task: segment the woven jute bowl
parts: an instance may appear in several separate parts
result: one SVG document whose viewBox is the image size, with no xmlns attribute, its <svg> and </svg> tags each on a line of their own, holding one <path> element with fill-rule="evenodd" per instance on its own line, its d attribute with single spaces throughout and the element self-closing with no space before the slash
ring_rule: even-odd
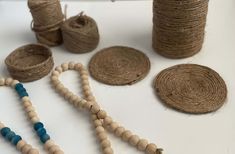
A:
<svg viewBox="0 0 235 154">
<path fill-rule="evenodd" d="M 5 60 L 6 65 L 8 70 L 12 77 L 22 82 L 27 82 L 34 81 L 40 79 L 45 76 L 50 72 L 54 65 L 54 64 L 51 51 L 47 46 L 39 44 L 29 44 L 15 49 L 10 55 L 9 54 Z"/>
</svg>

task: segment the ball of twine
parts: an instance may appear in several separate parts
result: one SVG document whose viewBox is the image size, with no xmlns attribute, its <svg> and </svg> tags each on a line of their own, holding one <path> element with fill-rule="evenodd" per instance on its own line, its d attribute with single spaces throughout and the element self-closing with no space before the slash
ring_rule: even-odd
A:
<svg viewBox="0 0 235 154">
<path fill-rule="evenodd" d="M 224 81 L 217 72 L 207 67 L 199 65 L 193 64 L 183 64 L 181 65 L 177 65 L 166 69 L 160 72 L 157 76 L 155 80 L 155 84 L 154 85 L 157 93 L 161 100 L 168 106 L 181 111 L 189 113 L 198 114 L 206 113 L 214 111 L 220 108 L 224 103 L 226 99 L 227 94 L 227 90 L 226 85 Z"/>
<path fill-rule="evenodd" d="M 35 32 L 38 42 L 51 46 L 55 46 L 61 44 L 62 42 L 62 37 L 60 27 L 61 23 L 63 22 L 64 16 L 61 9 L 60 2 L 59 0 L 28 0 L 28 6 L 30 9 L 33 19 L 33 21 L 31 27 L 34 32 Z"/>
<path fill-rule="evenodd" d="M 23 46 L 16 49 L 5 59 L 5 62 L 7 66 L 7 68 L 12 77 L 22 82 L 27 82 L 37 80 L 43 77 L 48 74 L 51 70 L 53 68 L 54 64 L 51 51 L 47 46 L 39 44 L 29 44 L 24 46 Z"/>
<path fill-rule="evenodd" d="M 148 73 L 150 69 L 150 62 L 147 56 L 143 53 L 138 50 L 132 48 L 120 46 L 112 46 L 114 47 L 106 48 L 104 49 L 94 55 L 91 60 L 89 64 L 89 70 L 91 74 L 92 77 L 101 82 L 106 84 L 115 85 L 130 85 L 135 83 L 139 81 L 145 77 Z"/>
<path fill-rule="evenodd" d="M 155 51 L 164 56 L 170 58 L 183 58 L 191 56 L 195 54 L 201 50 L 204 39 L 206 20 L 208 9 L 208 0 L 154 0 L 153 5 L 153 33 L 152 44 Z"/>
<path fill-rule="evenodd" d="M 89 52 L 95 49 L 97 46 L 99 42 L 99 33 L 97 25 L 95 21 L 95 20 L 88 16 L 84 15 L 82 14 L 84 13 L 80 13 L 79 15 L 72 17 L 66 20 L 63 24 L 61 28 L 64 42 L 65 47 L 71 52 L 78 53 L 82 53 Z"/>
</svg>

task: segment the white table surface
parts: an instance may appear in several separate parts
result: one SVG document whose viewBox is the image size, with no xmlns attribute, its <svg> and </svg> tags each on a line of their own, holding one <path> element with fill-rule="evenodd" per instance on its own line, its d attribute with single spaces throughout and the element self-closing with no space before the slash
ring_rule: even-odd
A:
<svg viewBox="0 0 235 154">
<path fill-rule="evenodd" d="M 85 11 L 87 15 L 92 16 L 98 23 L 101 36 L 100 44 L 96 50 L 87 54 L 73 54 L 66 51 L 63 46 L 52 48 L 54 58 L 56 65 L 73 60 L 82 63 L 87 66 L 89 60 L 96 52 L 105 47 L 116 45 L 124 45 L 133 47 L 141 50 L 150 57 L 152 67 L 150 72 L 144 80 L 131 86 L 114 87 L 99 83 L 91 78 L 91 86 L 95 96 L 102 107 L 117 121 L 140 136 L 148 139 L 164 149 L 164 154 L 235 154 L 235 96 L 233 93 L 235 90 L 235 73 L 234 69 L 235 63 L 235 22 L 234 18 L 235 14 L 235 0 L 211 0 L 209 10 L 205 42 L 202 51 L 193 57 L 179 60 L 173 60 L 162 57 L 155 53 L 151 47 L 152 13 L 152 2 L 150 1 L 103 2 L 68 2 L 68 16 L 75 15 L 81 11 Z M 155 75 L 161 70 L 167 67 L 182 63 L 193 63 L 205 65 L 210 67 L 217 71 L 223 77 L 227 84 L 228 90 L 228 98 L 226 104 L 220 109 L 214 113 L 203 115 L 190 115 L 178 112 L 164 106 L 157 98 L 152 86 Z M 93 127 L 89 120 L 88 115 L 76 110 L 63 99 L 52 89 L 49 83 L 49 78 L 48 76 L 38 81 L 25 84 L 33 103 L 42 122 L 44 122 L 47 129 L 52 138 L 68 154 L 95 154 L 100 153 L 98 143 L 94 134 Z M 0 74 L 4 77 L 8 76 L 4 62 L 5 57 L 16 48 L 25 44 L 31 43 L 35 43 L 35 36 L 30 30 L 31 16 L 27 7 L 27 3 L 23 1 L 15 2 L 0 1 Z M 30 124 L 27 120 L 19 100 L 14 91 L 9 88 L 0 88 L 0 120 L 10 127 L 14 130 L 35 147 L 39 148 L 41 154 L 46 154 L 38 140 Z M 132 147 L 116 138 L 112 134 L 110 136 L 115 153 L 128 154 L 140 153 Z M 78 81 L 76 73 L 72 72 L 64 73 L 61 78 L 65 84 L 75 92 L 80 92 Z M 14 154 L 18 153 L 13 146 L 6 142 L 0 137 L 0 153 L 5 154 Z"/>
</svg>

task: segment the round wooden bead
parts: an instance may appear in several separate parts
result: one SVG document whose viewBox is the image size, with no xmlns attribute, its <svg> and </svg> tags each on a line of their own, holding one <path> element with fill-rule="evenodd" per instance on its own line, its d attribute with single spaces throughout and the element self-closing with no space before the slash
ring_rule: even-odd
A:
<svg viewBox="0 0 235 154">
<path fill-rule="evenodd" d="M 63 70 L 63 71 L 67 71 L 69 67 L 68 64 L 69 63 L 63 63 L 61 66 Z"/>
<path fill-rule="evenodd" d="M 13 79 L 12 78 L 8 78 L 5 80 L 5 84 L 8 86 L 12 86 L 11 85 L 13 81 Z"/>
<path fill-rule="evenodd" d="M 28 112 L 35 111 L 34 107 L 33 106 L 29 106 L 25 108 L 25 111 Z"/>
<path fill-rule="evenodd" d="M 24 96 L 22 99 L 23 102 L 30 102 L 30 98 L 28 96 Z"/>
<path fill-rule="evenodd" d="M 137 147 L 139 150 L 144 151 L 146 148 L 148 144 L 148 141 L 144 139 L 140 139 L 138 143 Z"/>
<path fill-rule="evenodd" d="M 17 146 L 16 144 L 17 149 L 21 151 L 22 149 L 26 144 L 27 143 L 23 140 L 20 140 L 17 144 Z"/>
<path fill-rule="evenodd" d="M 111 124 L 113 120 L 112 119 L 110 116 L 108 116 L 104 118 L 104 124 L 107 125 Z"/>
<path fill-rule="evenodd" d="M 104 110 L 100 110 L 97 114 L 98 118 L 100 119 L 104 119 L 107 115 L 107 114 Z"/>
<path fill-rule="evenodd" d="M 69 102 L 74 104 L 75 100 L 76 102 L 77 96 L 73 94 L 70 98 L 69 101 Z"/>
<path fill-rule="evenodd" d="M 66 95 L 69 90 L 67 88 L 63 88 L 62 90 L 61 88 L 61 93 L 64 97 Z"/>
<path fill-rule="evenodd" d="M 6 85 L 5 84 L 5 79 L 4 78 L 0 78 L 0 86 Z"/>
<path fill-rule="evenodd" d="M 113 154 L 113 151 L 111 147 L 108 147 L 103 150 L 104 152 L 104 154 Z"/>
<path fill-rule="evenodd" d="M 112 132 L 117 131 L 115 130 L 119 127 L 118 123 L 114 122 L 112 122 L 109 126 L 109 127 Z"/>
<path fill-rule="evenodd" d="M 94 121 L 98 119 L 96 114 L 92 114 L 91 117 L 92 120 Z"/>
<path fill-rule="evenodd" d="M 104 150 L 106 147 L 110 147 L 111 145 L 110 141 L 107 139 L 106 139 L 101 142 L 101 146 Z"/>
<path fill-rule="evenodd" d="M 44 148 L 47 150 L 48 150 L 53 146 L 55 145 L 54 141 L 52 141 L 51 139 L 45 142 L 47 143 L 44 144 Z"/>
<path fill-rule="evenodd" d="M 104 132 L 102 132 L 97 135 L 99 140 L 101 141 L 105 139 L 107 139 L 107 135 L 106 132 L 102 131 Z"/>
<path fill-rule="evenodd" d="M 82 99 L 79 103 L 79 107 L 78 105 L 79 108 L 84 108 L 87 102 L 87 101 Z M 91 105 L 93 104 L 91 101 Z M 90 106 L 90 107 L 91 107 L 92 106 Z"/>
<path fill-rule="evenodd" d="M 58 92 L 61 92 L 64 87 L 63 84 L 60 83 L 56 85 L 55 88 Z"/>
<path fill-rule="evenodd" d="M 32 146 L 28 144 L 25 144 L 22 148 L 21 150 L 23 154 L 27 154 L 32 148 Z"/>
<path fill-rule="evenodd" d="M 68 66 L 70 70 L 74 69 L 75 63 L 76 62 L 69 62 Z"/>
<path fill-rule="evenodd" d="M 59 151 L 60 150 L 59 146 L 55 145 L 53 145 L 53 147 L 52 145 L 50 149 L 49 147 L 49 153 L 53 153 L 52 154 L 56 151 Z"/>
<path fill-rule="evenodd" d="M 147 154 L 155 154 L 157 150 L 157 146 L 155 144 L 151 143 L 147 145 L 146 150 L 145 150 Z"/>
<path fill-rule="evenodd" d="M 76 63 L 74 67 L 75 70 L 79 71 L 83 66 L 81 63 Z"/>
<path fill-rule="evenodd" d="M 37 149 L 33 149 L 33 148 L 29 150 L 27 154 L 39 154 L 39 151 Z"/>
<path fill-rule="evenodd" d="M 101 121 L 97 119 L 97 120 L 94 121 L 94 125 L 97 126 L 95 127 L 102 126 L 102 122 Z"/>
<path fill-rule="evenodd" d="M 100 110 L 100 109 L 99 105 L 95 104 L 96 105 L 92 105 L 91 110 L 91 112 L 95 114 L 99 112 Z"/>
<path fill-rule="evenodd" d="M 17 80 L 13 80 L 11 84 L 11 88 L 12 86 L 14 88 L 17 83 L 18 85 L 19 81 Z"/>
<path fill-rule="evenodd" d="M 84 103 L 84 107 L 89 110 L 90 110 L 93 104 L 91 101 L 88 101 Z"/>
<path fill-rule="evenodd" d="M 28 112 L 29 119 L 30 118 L 37 117 L 37 113 L 35 111 L 32 111 Z"/>
<path fill-rule="evenodd" d="M 55 70 L 52 72 L 53 77 L 54 76 L 57 76 L 57 78 L 60 74 L 60 72 Z"/>
<path fill-rule="evenodd" d="M 126 130 L 122 135 L 122 140 L 127 141 L 129 140 L 132 135 L 132 132 L 128 130 Z"/>
<path fill-rule="evenodd" d="M 33 105 L 32 104 L 30 101 L 24 101 L 23 104 L 24 108 L 26 108 Z"/>
<path fill-rule="evenodd" d="M 94 96 L 91 95 L 87 97 L 88 102 L 89 101 L 91 101 L 95 102 L 95 100 Z"/>
<path fill-rule="evenodd" d="M 95 127 L 97 128 L 95 129 L 97 134 L 102 133 L 106 130 L 101 126 L 97 126 L 99 127 Z"/>
<path fill-rule="evenodd" d="M 136 135 L 132 135 L 129 140 L 129 143 L 134 146 L 136 146 L 140 140 L 140 138 Z"/>
<path fill-rule="evenodd" d="M 62 67 L 60 66 L 58 66 L 54 69 L 60 73 L 64 72 L 63 71 Z"/>
<path fill-rule="evenodd" d="M 125 129 L 122 127 L 118 127 L 115 132 L 115 135 L 119 137 L 122 136 L 123 132 L 125 132 Z"/>
<path fill-rule="evenodd" d="M 69 91 L 65 94 L 65 99 L 68 100 L 73 96 L 73 93 Z"/>
<path fill-rule="evenodd" d="M 88 80 L 88 75 L 86 74 L 82 74 L 81 77 L 82 80 Z"/>
</svg>

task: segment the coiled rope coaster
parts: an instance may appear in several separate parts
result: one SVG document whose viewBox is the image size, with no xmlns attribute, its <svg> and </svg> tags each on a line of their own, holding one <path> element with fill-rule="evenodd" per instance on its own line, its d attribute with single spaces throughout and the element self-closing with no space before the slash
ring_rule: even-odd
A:
<svg viewBox="0 0 235 154">
<path fill-rule="evenodd" d="M 140 51 L 133 48 L 126 47 L 120 46 L 114 46 L 112 47 L 106 48 L 100 51 L 94 55 L 90 61 L 89 66 L 89 70 L 92 76 L 93 77 L 97 80 L 103 83 L 113 85 L 125 85 L 129 84 L 130 85 L 135 83 L 139 81 L 145 77 L 148 73 L 150 69 L 150 63 L 149 59 L 145 54 Z"/>
<path fill-rule="evenodd" d="M 32 25 L 32 30 L 35 32 L 38 42 L 51 46 L 55 46 L 61 44 L 62 42 L 62 36 L 60 28 L 61 23 L 63 22 L 64 16 L 61 9 L 60 2 L 59 0 L 28 0 L 28 6 L 30 9 L 33 19 Z"/>
<path fill-rule="evenodd" d="M 99 33 L 97 25 L 95 21 L 95 20 L 88 16 L 84 15 L 83 16 L 83 12 L 78 15 L 70 18 L 66 20 L 65 21 L 62 25 L 61 27 L 64 43 L 65 47 L 71 52 L 78 53 L 84 53 L 89 52 L 95 49 L 97 46 L 99 42 Z"/>
<path fill-rule="evenodd" d="M 95 126 L 95 130 L 104 154 L 112 154 L 114 153 L 112 149 L 111 144 L 107 136 L 105 129 L 106 129 L 113 133 L 118 137 L 134 146 L 138 149 L 148 154 L 161 154 L 162 149 L 158 149 L 156 145 L 152 143 L 148 143 L 148 141 L 144 139 L 140 139 L 137 135 L 135 135 L 130 131 L 121 126 L 116 122 L 113 121 L 111 117 L 107 115 L 105 111 L 101 109 L 91 91 L 88 79 L 88 71 L 84 68 L 82 64 L 70 62 L 71 63 L 65 63 L 60 66 L 57 66 L 53 72 L 51 78 L 52 83 L 57 92 L 77 108 L 79 109 L 83 109 L 89 112 L 91 115 L 92 120 Z M 80 74 L 83 92 L 84 94 L 84 98 L 80 98 L 80 97 L 74 94 L 65 87 L 64 86 L 59 79 L 59 75 L 64 72 L 70 70 L 74 70 L 79 72 Z"/>
<path fill-rule="evenodd" d="M 9 54 L 5 60 L 6 65 L 8 70 L 12 77 L 22 82 L 26 82 L 33 81 L 40 79 L 48 74 L 52 69 L 54 65 L 52 54 L 51 50 L 46 46 L 45 45 L 37 44 L 30 44 L 22 46 L 16 49 L 10 54 Z"/>
<path fill-rule="evenodd" d="M 195 54 L 201 50 L 204 39 L 206 20 L 208 8 L 208 0 L 154 0 L 153 5 L 153 33 L 152 44 L 155 51 L 164 56 L 171 58 L 182 58 L 191 56 Z"/>
<path fill-rule="evenodd" d="M 199 65 L 193 64 L 180 64 L 182 65 L 177 65 L 166 69 L 160 72 L 157 76 L 155 80 L 155 88 L 157 93 L 161 100 L 169 106 L 180 111 L 189 113 L 198 114 L 206 113 L 214 111 L 220 108 L 224 104 L 227 94 L 227 90 L 226 85 L 224 81 L 218 73 L 211 69 L 207 67 Z"/>
<path fill-rule="evenodd" d="M 49 135 L 44 127 L 44 124 L 40 121 L 36 112 L 31 102 L 28 94 L 26 90 L 20 82 L 11 78 L 0 78 L 0 86 L 8 86 L 14 88 L 18 94 L 22 101 L 22 104 L 26 113 L 26 114 L 33 125 L 34 130 L 35 130 L 37 135 L 42 143 L 43 143 L 45 148 L 48 152 L 50 154 L 63 154 L 63 151 L 60 150 L 59 146 L 55 145 L 55 143 L 51 140 Z M 39 154 L 38 150 L 34 148 L 29 144 L 24 141 L 21 136 L 15 134 L 11 129 L 7 127 L 1 122 L 0 123 L 0 132 L 3 137 L 14 145 L 15 145 L 18 150 L 23 154 Z"/>
</svg>

